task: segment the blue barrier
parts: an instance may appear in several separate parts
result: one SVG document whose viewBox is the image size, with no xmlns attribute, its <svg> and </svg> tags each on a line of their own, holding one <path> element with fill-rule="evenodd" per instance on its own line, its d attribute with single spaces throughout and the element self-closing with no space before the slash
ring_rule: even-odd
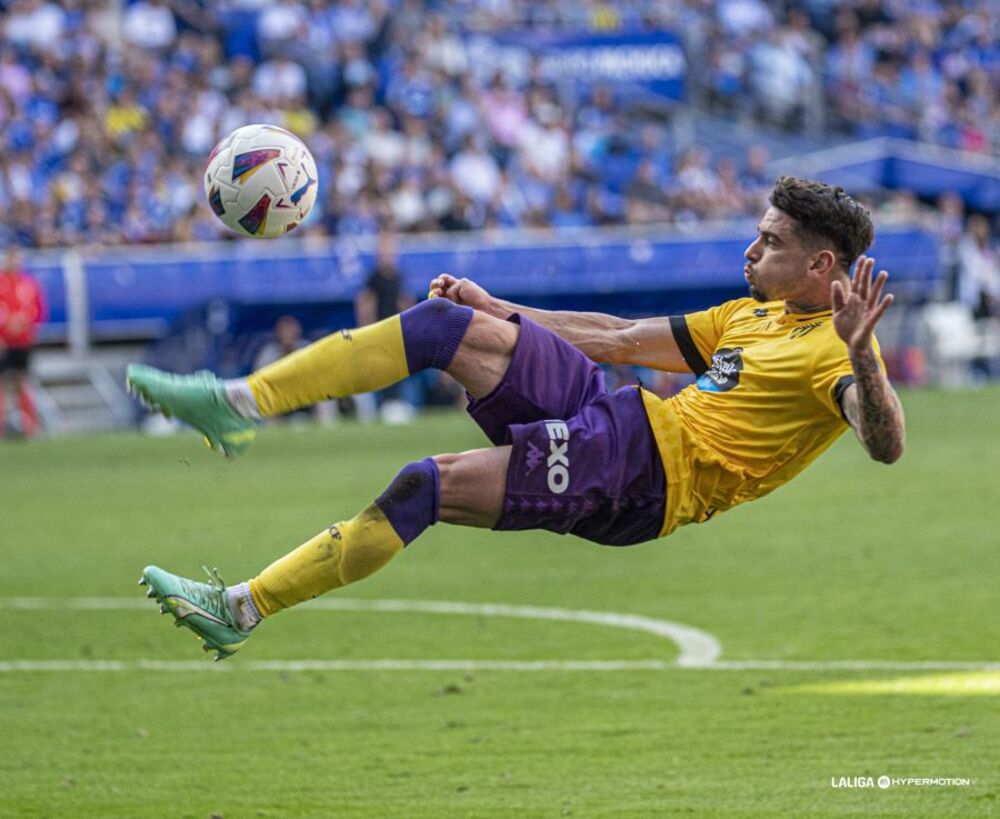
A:
<svg viewBox="0 0 1000 819">
<path fill-rule="evenodd" d="M 498 240 L 488 235 L 457 234 L 403 242 L 400 260 L 405 289 L 419 297 L 426 293 L 429 280 L 442 271 L 474 279 L 496 295 L 545 307 L 598 310 L 636 316 L 680 312 L 699 308 L 747 293 L 742 273 L 743 251 L 755 233 L 755 223 L 746 223 L 709 234 L 642 236 L 596 230 L 545 235 L 503 234 Z M 237 242 L 202 246 L 168 246 L 91 254 L 83 260 L 91 336 L 97 339 L 163 337 L 181 314 L 215 300 L 239 307 L 252 316 L 252 307 L 326 305 L 332 328 L 351 323 L 350 304 L 374 262 L 370 247 L 342 241 L 305 242 L 288 240 L 276 243 Z M 918 227 L 881 229 L 871 254 L 892 274 L 891 289 L 901 296 L 915 301 L 927 297 L 940 277 L 937 238 Z M 41 278 L 50 303 L 50 320 L 44 331 L 47 339 L 65 338 L 67 317 L 64 275 L 57 266 L 28 264 Z"/>
<path fill-rule="evenodd" d="M 53 262 L 40 262 L 28 260 L 27 268 L 40 284 L 45 302 L 46 320 L 40 329 L 41 340 L 61 341 L 65 339 L 67 328 L 67 297 L 65 276 L 61 264 Z"/>
<path fill-rule="evenodd" d="M 949 149 L 896 138 L 876 138 L 860 142 L 821 150 L 772 163 L 771 168 L 776 173 L 794 173 L 841 186 L 855 194 L 888 188 L 911 191 L 921 197 L 932 198 L 947 193 L 958 193 L 968 207 L 990 213 L 1000 211 L 1000 160 L 990 155 L 969 154 Z"/>
</svg>

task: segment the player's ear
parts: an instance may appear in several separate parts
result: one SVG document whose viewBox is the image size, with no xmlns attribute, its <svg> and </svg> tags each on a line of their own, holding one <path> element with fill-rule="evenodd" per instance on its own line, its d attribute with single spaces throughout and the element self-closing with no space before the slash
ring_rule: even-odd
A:
<svg viewBox="0 0 1000 819">
<path fill-rule="evenodd" d="M 828 249 L 820 249 L 809 258 L 809 274 L 822 278 L 830 277 L 837 265 L 837 259 L 835 253 Z"/>
</svg>

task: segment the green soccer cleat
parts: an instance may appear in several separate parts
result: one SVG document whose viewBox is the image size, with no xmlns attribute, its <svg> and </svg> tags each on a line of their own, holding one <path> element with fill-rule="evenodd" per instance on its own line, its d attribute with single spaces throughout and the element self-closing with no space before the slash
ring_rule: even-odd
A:
<svg viewBox="0 0 1000 819">
<path fill-rule="evenodd" d="M 171 613 L 175 619 L 175 626 L 186 626 L 204 641 L 202 647 L 205 652 L 216 651 L 216 661 L 227 658 L 240 649 L 252 632 L 240 629 L 229 606 L 224 583 L 216 570 L 205 569 L 211 580 L 207 583 L 199 582 L 172 574 L 156 566 L 148 566 L 143 571 L 138 585 L 148 585 L 147 597 L 154 598 L 159 602 L 161 614 Z"/>
<path fill-rule="evenodd" d="M 256 435 L 255 423 L 239 415 L 229 404 L 222 381 L 208 371 L 200 371 L 192 375 L 174 375 L 145 365 L 133 364 L 128 367 L 126 381 L 129 392 L 137 396 L 148 406 L 163 413 L 166 417 L 175 417 L 203 433 L 207 445 L 229 457 L 236 457 L 246 452 Z"/>
</svg>

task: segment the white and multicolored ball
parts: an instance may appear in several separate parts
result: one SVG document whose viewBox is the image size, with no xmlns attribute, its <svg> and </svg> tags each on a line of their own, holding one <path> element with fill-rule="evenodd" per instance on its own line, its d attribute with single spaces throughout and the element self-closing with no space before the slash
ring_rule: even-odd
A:
<svg viewBox="0 0 1000 819">
<path fill-rule="evenodd" d="M 305 144 L 288 130 L 274 125 L 252 124 L 236 129 L 221 141 L 211 152 L 204 178 L 205 193 L 212 211 L 228 227 L 240 235 L 256 238 L 272 238 L 290 232 L 303 221 L 310 211 L 317 197 L 318 183 L 315 161 Z"/>
</svg>

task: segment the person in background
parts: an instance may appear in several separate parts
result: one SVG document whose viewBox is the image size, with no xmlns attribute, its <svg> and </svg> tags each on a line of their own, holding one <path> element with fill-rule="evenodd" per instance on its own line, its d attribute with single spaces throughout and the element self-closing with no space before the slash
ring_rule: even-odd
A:
<svg viewBox="0 0 1000 819">
<path fill-rule="evenodd" d="M 1000 252 L 992 235 L 990 223 L 986 215 L 974 214 L 968 217 L 965 235 L 959 241 L 957 250 L 958 264 L 958 300 L 965 304 L 979 328 L 979 333 L 985 337 L 992 323 L 1000 318 Z M 973 374 L 978 379 L 989 379 L 993 374 L 993 365 L 986 350 L 971 361 Z"/>
<path fill-rule="evenodd" d="M 958 299 L 969 307 L 974 318 L 978 321 L 1000 316 L 1000 255 L 992 239 L 989 220 L 984 216 L 975 213 L 968 218 L 966 233 L 958 242 Z"/>
<path fill-rule="evenodd" d="M 258 370 L 281 359 L 308 345 L 308 342 L 304 339 L 302 325 L 294 316 L 284 315 L 277 320 L 274 327 L 272 339 L 261 348 L 254 358 L 254 369 Z M 316 420 L 323 421 L 330 420 L 335 412 L 334 402 L 321 402 L 311 409 L 299 409 L 284 417 L 289 420 L 307 420 L 314 412 Z"/>
<path fill-rule="evenodd" d="M 933 217 L 932 227 L 940 243 L 940 259 L 943 273 L 942 294 L 945 301 L 959 301 L 960 268 L 959 263 L 959 245 L 963 237 L 965 213 L 964 201 L 958 193 L 948 191 L 939 197 Z"/>
<path fill-rule="evenodd" d="M 404 291 L 400 274 L 398 240 L 396 234 L 389 229 L 382 229 L 378 234 L 375 264 L 364 286 L 355 297 L 355 318 L 358 327 L 363 327 L 396 315 L 414 304 L 416 299 Z M 377 399 L 382 420 L 388 423 L 405 423 L 413 418 L 415 404 L 419 403 L 419 385 L 410 378 L 379 393 Z M 363 420 L 370 420 L 375 410 L 375 403 L 366 396 L 357 396 L 358 415 Z"/>
<path fill-rule="evenodd" d="M 11 245 L 6 251 L 0 274 L 0 436 L 9 428 L 12 437 L 31 437 L 38 434 L 40 425 L 37 409 L 30 391 L 29 380 L 30 353 L 36 341 L 38 327 L 44 316 L 44 302 L 39 284 L 22 266 L 21 254 L 17 247 Z M 7 412 L 8 407 L 13 408 L 16 402 L 19 412 Z M 11 400 L 8 405 L 8 392 Z"/>
<path fill-rule="evenodd" d="M 279 318 L 276 323 L 274 329 L 273 339 L 263 346 L 255 357 L 254 368 L 259 369 L 284 357 L 307 345 L 302 335 L 302 328 L 300 323 L 294 316 L 286 315 Z"/>
</svg>

